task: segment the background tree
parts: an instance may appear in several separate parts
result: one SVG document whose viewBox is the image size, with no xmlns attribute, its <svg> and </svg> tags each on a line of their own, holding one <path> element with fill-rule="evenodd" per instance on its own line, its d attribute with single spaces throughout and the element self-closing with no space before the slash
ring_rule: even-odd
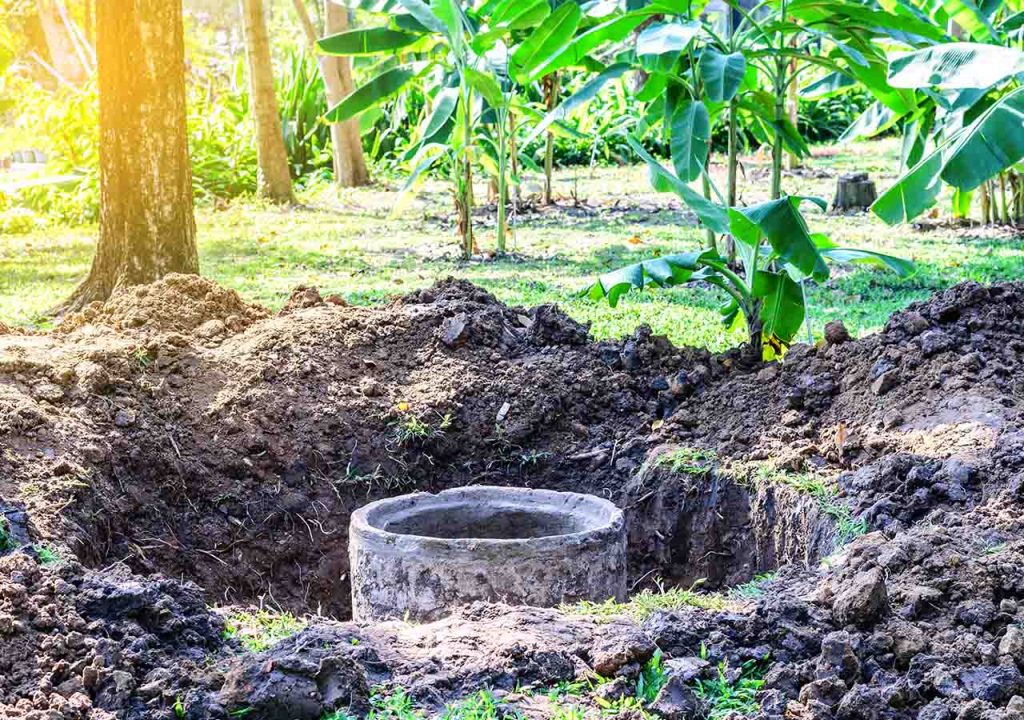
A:
<svg viewBox="0 0 1024 720">
<path fill-rule="evenodd" d="M 331 130 L 334 178 L 337 184 L 342 187 L 366 186 L 369 182 L 369 174 L 363 151 L 358 120 L 353 118 L 340 122 L 331 123 Z M 348 57 L 324 55 L 317 52 L 316 43 L 319 35 L 303 0 L 293 0 L 298 17 L 311 48 L 316 55 L 324 81 L 328 104 L 333 107 L 353 90 L 351 62 Z M 324 0 L 323 13 L 325 21 L 325 34 L 337 34 L 349 29 L 348 10 L 330 0 Z"/>
<path fill-rule="evenodd" d="M 68 310 L 108 297 L 115 288 L 151 282 L 170 272 L 199 273 L 192 194 L 192 177 L 187 145 L 182 0 L 127 0 L 117 3 L 98 3 L 96 9 L 100 112 L 100 236 L 90 273 L 65 305 Z"/>
<path fill-rule="evenodd" d="M 257 153 L 259 169 L 258 191 L 261 196 L 276 202 L 289 203 L 294 199 L 289 163 L 284 141 L 274 81 L 270 46 L 262 0 L 241 0 L 242 16 L 246 42 L 246 51 L 252 111 L 256 130 Z"/>
</svg>

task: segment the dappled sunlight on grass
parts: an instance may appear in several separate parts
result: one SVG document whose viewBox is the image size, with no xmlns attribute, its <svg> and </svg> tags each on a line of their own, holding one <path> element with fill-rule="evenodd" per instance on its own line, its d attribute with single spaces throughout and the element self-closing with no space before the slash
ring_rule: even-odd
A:
<svg viewBox="0 0 1024 720">
<path fill-rule="evenodd" d="M 354 304 L 376 303 L 451 275 L 476 281 L 506 303 L 525 306 L 555 302 L 580 321 L 591 323 L 596 337 L 621 337 L 643 322 L 677 342 L 721 350 L 744 339 L 743 327 L 723 328 L 717 313 L 722 296 L 696 288 L 634 293 L 623 297 L 617 310 L 578 296 L 601 273 L 651 256 L 697 250 L 705 233 L 691 224 L 675 196 L 651 192 L 643 167 L 570 169 L 558 173 L 555 191 L 562 197 L 559 209 L 527 209 L 517 215 L 510 259 L 461 263 L 454 233 L 443 221 L 450 216 L 450 198 L 443 183 L 435 182 L 397 219 L 388 216 L 398 194 L 380 186 L 336 192 L 320 190 L 296 210 L 253 201 L 238 202 L 219 210 L 200 208 L 197 213 L 202 272 L 252 301 L 278 308 L 297 285 L 317 285 L 324 294 L 335 292 Z M 1024 267 L 1024 239 L 943 227 L 925 232 L 906 226 L 889 228 L 872 215 L 832 216 L 805 205 L 811 230 L 824 232 L 840 245 L 867 248 L 911 258 L 919 264 L 919 275 L 907 281 L 872 269 L 836 267 L 825 286 L 808 285 L 812 329 L 819 336 L 826 321 L 839 318 L 857 335 L 882 327 L 890 313 L 966 278 L 986 283 L 1017 278 Z M 28 326 L 41 322 L 41 314 L 71 292 L 88 271 L 97 231 L 95 227 L 41 231 L 25 236 L 0 236 L 0 321 Z M 894 174 L 898 143 L 886 141 L 819 150 L 812 170 L 784 176 L 786 190 L 831 198 L 837 173 L 860 169 L 871 172 L 882 189 Z M 742 197 L 750 203 L 766 197 L 767 181 L 762 157 L 744 159 L 749 182 Z M 485 250 L 493 244 L 493 218 L 482 212 L 476 216 L 478 242 Z"/>
</svg>

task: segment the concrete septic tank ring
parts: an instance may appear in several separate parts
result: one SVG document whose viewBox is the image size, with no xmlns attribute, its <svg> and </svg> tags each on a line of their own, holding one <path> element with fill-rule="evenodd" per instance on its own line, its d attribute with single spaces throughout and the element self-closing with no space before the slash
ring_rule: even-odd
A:
<svg viewBox="0 0 1024 720">
<path fill-rule="evenodd" d="M 581 600 L 623 599 L 626 592 L 626 532 L 623 514 L 615 505 L 594 495 L 504 487 L 478 486 L 447 490 L 437 494 L 417 493 L 374 502 L 357 510 L 351 517 L 349 545 L 354 620 L 408 619 L 428 622 L 448 615 L 454 608 L 479 600 L 545 607 Z"/>
</svg>

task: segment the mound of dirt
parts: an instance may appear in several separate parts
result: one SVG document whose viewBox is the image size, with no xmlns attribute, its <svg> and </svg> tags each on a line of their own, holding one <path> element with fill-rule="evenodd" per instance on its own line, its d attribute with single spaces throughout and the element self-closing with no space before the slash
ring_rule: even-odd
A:
<svg viewBox="0 0 1024 720">
<path fill-rule="evenodd" d="M 236 291 L 222 288 L 212 281 L 198 276 L 174 273 L 151 284 L 119 288 L 105 303 L 93 302 L 81 311 L 68 315 L 57 328 L 57 333 L 68 333 L 88 325 L 103 325 L 119 330 L 140 329 L 151 332 L 188 332 L 199 331 L 203 334 L 214 335 L 229 331 L 236 332 L 269 315 L 265 309 L 244 302 Z"/>
<path fill-rule="evenodd" d="M 470 482 L 579 487 L 613 497 L 641 460 L 652 420 L 675 402 L 664 379 L 700 364 L 708 381 L 725 370 L 704 351 L 678 349 L 644 329 L 622 342 L 591 343 L 584 328 L 553 307 L 510 309 L 470 283 L 450 280 L 376 308 L 349 308 L 321 300 L 315 291 L 300 289 L 282 312 L 236 333 L 199 333 L 228 312 L 241 313 L 232 293 L 212 291 L 207 281 L 174 278 L 115 297 L 94 315 L 125 327 L 138 297 L 146 311 L 176 307 L 169 297 L 213 297 L 212 306 L 192 302 L 181 312 L 148 315 L 152 327 L 196 328 L 194 333 L 172 332 L 138 336 L 138 332 L 82 328 L 24 342 L 12 337 L 3 348 L 16 362 L 0 363 L 0 400 L 15 410 L 0 426 L 13 451 L 0 456 L 2 497 L 24 497 L 39 537 L 63 542 L 91 566 L 123 559 L 134 571 L 189 577 L 222 601 L 252 601 L 264 596 L 295 611 L 314 609 L 342 618 L 348 613 L 347 526 L 350 511 L 372 499 L 416 488 L 434 490 Z"/>
<path fill-rule="evenodd" d="M 129 717 L 148 717 L 145 700 L 162 697 L 167 679 L 204 673 L 203 660 L 209 650 L 222 646 L 222 628 L 217 617 L 208 612 L 199 587 L 155 577 L 145 579 L 132 575 L 126 567 L 116 565 L 99 572 L 86 571 L 75 561 L 62 561 L 52 568 L 42 567 L 33 555 L 19 552 L 0 558 L 0 716 L 5 718 L 99 720 Z"/>
<path fill-rule="evenodd" d="M 1017 331 L 1024 319 L 1024 284 L 1014 283 L 986 287 L 966 282 L 892 316 L 883 331 L 852 342 L 841 328 L 832 326 L 833 341 L 814 347 L 796 345 L 781 363 L 767 365 L 754 374 L 733 374 L 726 382 L 674 414 L 660 431 L 663 437 L 714 448 L 730 457 L 757 460 L 772 457 L 785 462 L 850 467 L 902 450 L 941 457 L 991 446 L 993 438 L 1020 415 L 1024 366 L 1024 340 Z"/>
<path fill-rule="evenodd" d="M 1020 413 L 1024 396 L 1024 284 L 960 285 L 895 315 L 882 332 L 855 341 L 834 325 L 820 347 L 795 346 L 782 362 L 745 371 L 729 357 L 675 347 L 643 328 L 619 342 L 593 342 L 581 326 L 553 307 L 509 308 L 469 283 L 450 280 L 375 308 L 351 308 L 302 287 L 277 316 L 245 308 L 205 281 L 170 279 L 158 290 L 136 289 L 146 321 L 128 322 L 135 307 L 121 295 L 58 333 L 3 336 L 0 347 L 0 508 L 18 542 L 56 542 L 83 562 L 44 568 L 22 551 L 0 561 L 0 652 L 12 669 L 0 682 L 0 711 L 32 717 L 226 717 L 314 718 L 337 709 L 365 710 L 373 684 L 400 686 L 431 707 L 488 685 L 531 716 L 550 717 L 556 710 L 515 691 L 518 684 L 542 687 L 595 672 L 614 676 L 577 700 L 597 716 L 612 698 L 634 693 L 636 678 L 655 644 L 665 652 L 667 684 L 652 707 L 665 717 L 699 717 L 711 710 L 696 681 L 733 682 L 743 673 L 765 676 L 757 701 L 763 718 L 893 718 L 1019 720 L 1024 713 L 1024 424 Z M 219 624 L 202 603 L 263 600 L 300 612 L 348 616 L 347 522 L 352 510 L 373 499 L 414 489 L 436 490 L 467 483 L 510 484 L 599 493 L 620 503 L 630 521 L 630 564 L 636 579 L 724 587 L 779 569 L 723 609 L 656 612 L 640 626 L 621 618 L 607 625 L 557 612 L 477 606 L 436 624 L 359 626 L 320 621 L 263 654 L 251 655 L 221 638 Z M 151 293 L 189 298 L 183 320 L 147 301 Z M 198 587 L 162 579 L 153 573 L 195 581 Z"/>
</svg>

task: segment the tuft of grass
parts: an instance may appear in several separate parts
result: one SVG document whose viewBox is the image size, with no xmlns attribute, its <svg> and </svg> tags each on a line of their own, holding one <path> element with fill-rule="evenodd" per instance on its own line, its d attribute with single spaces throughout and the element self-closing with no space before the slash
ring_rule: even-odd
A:
<svg viewBox="0 0 1024 720">
<path fill-rule="evenodd" d="M 796 473 L 773 467 L 765 463 L 754 463 L 752 470 L 749 466 L 739 465 L 740 473 L 746 474 L 750 482 L 785 486 L 815 499 L 823 512 L 836 522 L 837 544 L 841 547 L 867 531 L 866 521 L 855 517 L 849 507 L 838 498 L 838 489 L 832 480 L 822 475 L 811 473 Z"/>
<path fill-rule="evenodd" d="M 657 466 L 668 467 L 672 472 L 699 475 L 707 472 L 718 458 L 717 452 L 713 450 L 687 447 L 678 447 L 659 456 L 656 461 Z"/>
<path fill-rule="evenodd" d="M 714 611 L 722 611 L 731 608 L 728 599 L 720 594 L 695 592 L 693 588 L 700 584 L 700 581 L 689 589 L 677 588 L 665 589 L 658 580 L 656 590 L 646 589 L 635 595 L 625 602 L 621 603 L 611 599 L 598 603 L 589 600 L 560 606 L 561 611 L 573 614 L 591 616 L 600 619 L 609 619 L 620 616 L 626 616 L 638 622 L 644 621 L 656 612 L 669 611 L 690 607 Z"/>
<path fill-rule="evenodd" d="M 502 704 L 496 701 L 492 694 L 486 690 L 482 690 L 456 703 L 447 706 L 441 716 L 441 720 L 500 720 L 515 720 L 521 717 L 519 713 L 511 710 Z"/>
<path fill-rule="evenodd" d="M 392 433 L 392 438 L 398 445 L 403 446 L 418 442 L 422 442 L 442 437 L 447 429 L 451 426 L 453 419 L 450 413 L 443 414 L 437 413 L 438 418 L 436 423 L 421 418 L 412 412 L 402 411 L 398 420 L 391 423 Z"/>
<path fill-rule="evenodd" d="M 708 720 L 718 720 L 735 713 L 745 716 L 754 716 L 760 709 L 755 697 L 764 684 L 765 669 L 763 662 L 749 661 L 742 665 L 740 675 L 734 682 L 730 682 L 727 676 L 727 666 L 724 662 L 719 664 L 716 678 L 709 680 L 696 680 L 694 687 L 695 694 L 708 706 Z"/>
<path fill-rule="evenodd" d="M 766 588 L 775 578 L 776 572 L 768 572 L 755 575 L 755 577 L 744 583 L 738 585 L 730 589 L 728 594 L 730 598 L 741 600 L 754 600 L 763 596 Z"/>
<path fill-rule="evenodd" d="M 280 641 L 299 632 L 306 627 L 306 622 L 289 613 L 260 609 L 255 611 L 240 611 L 232 613 L 226 618 L 224 635 L 226 639 L 236 639 L 250 652 L 262 652 Z"/>
<path fill-rule="evenodd" d="M 555 708 L 552 716 L 552 720 L 585 720 L 585 715 L 584 710 L 577 706 L 573 705 L 564 706 L 560 705 Z"/>
<path fill-rule="evenodd" d="M 47 545 L 36 545 L 34 548 L 36 555 L 40 563 L 44 566 L 51 566 L 59 563 L 62 559 L 58 553 Z"/>
</svg>

